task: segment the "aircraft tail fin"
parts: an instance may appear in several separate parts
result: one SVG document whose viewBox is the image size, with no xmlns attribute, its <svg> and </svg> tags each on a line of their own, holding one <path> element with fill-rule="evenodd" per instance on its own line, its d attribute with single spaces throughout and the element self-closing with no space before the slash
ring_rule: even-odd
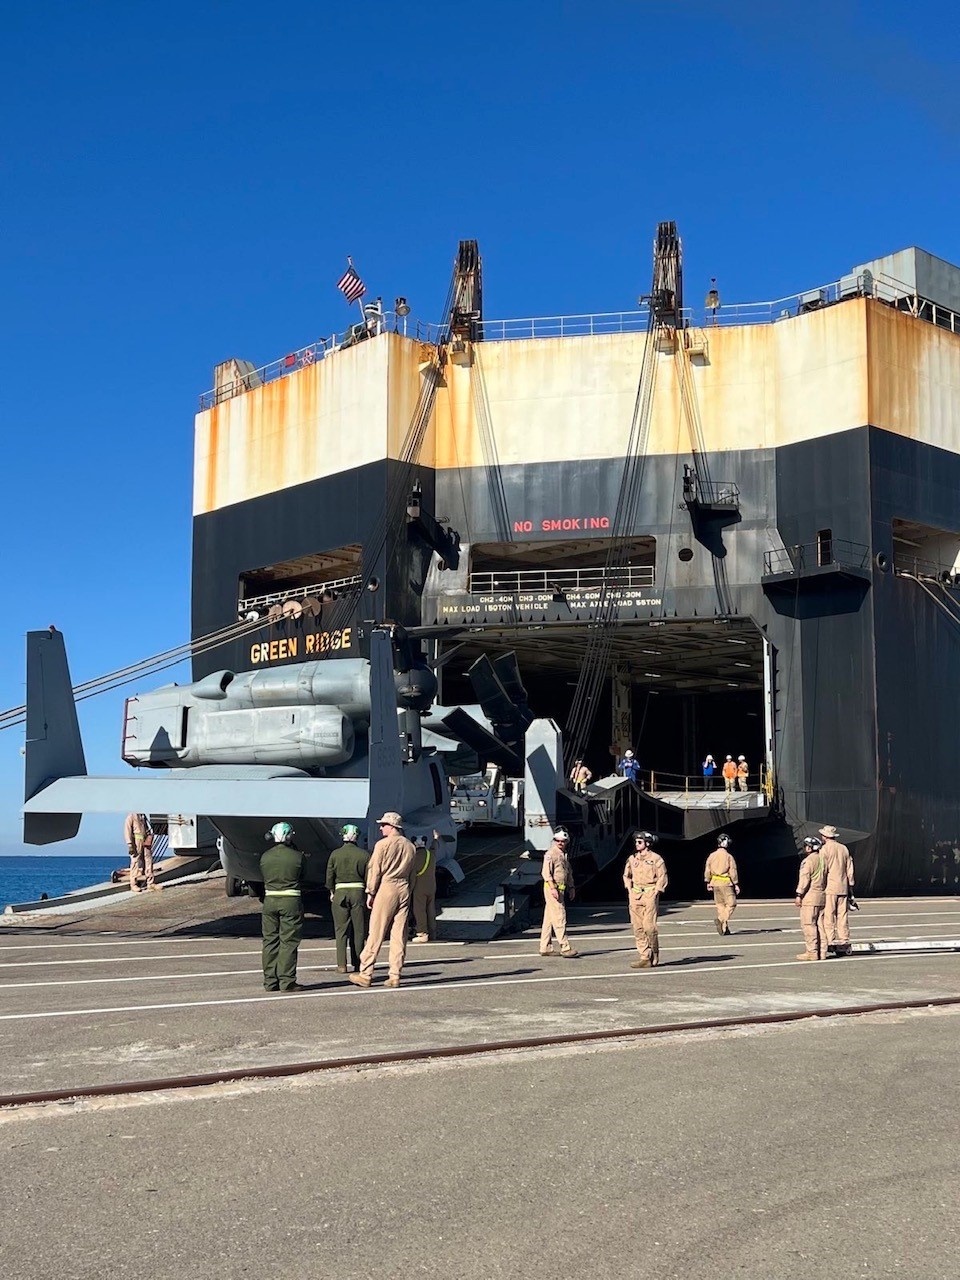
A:
<svg viewBox="0 0 960 1280">
<path fill-rule="evenodd" d="M 29 801 L 52 782 L 65 777 L 85 776 L 87 772 L 76 707 L 63 636 L 54 627 L 44 631 L 32 631 L 27 633 L 26 694 L 25 801 Z M 45 844 L 73 838 L 79 831 L 81 815 L 77 814 L 24 814 L 24 841 L 29 844 Z"/>
</svg>

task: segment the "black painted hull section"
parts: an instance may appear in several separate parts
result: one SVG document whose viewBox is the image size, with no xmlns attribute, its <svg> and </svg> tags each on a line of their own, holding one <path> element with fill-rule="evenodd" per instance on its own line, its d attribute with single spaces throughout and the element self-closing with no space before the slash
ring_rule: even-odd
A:
<svg viewBox="0 0 960 1280">
<path fill-rule="evenodd" d="M 683 456 L 647 459 L 637 533 L 657 538 L 657 582 L 647 607 L 632 609 L 621 625 L 645 626 L 650 620 L 750 618 L 774 649 L 774 759 L 780 812 L 795 837 L 831 822 L 847 833 L 857 860 L 858 884 L 863 892 L 958 892 L 960 877 L 960 809 L 956 777 L 959 756 L 960 626 L 912 581 L 875 565 L 878 552 L 892 565 L 891 520 L 904 518 L 951 532 L 960 530 L 960 457 L 868 427 L 781 448 L 727 453 L 710 458 L 713 473 L 740 486 L 740 518 L 694 524 L 680 504 Z M 397 463 L 379 463 L 198 516 L 194 523 L 193 630 L 199 636 L 235 622 L 240 574 L 253 568 L 353 542 L 376 544 L 366 566 L 383 584 L 378 596 L 363 595 L 349 606 L 354 624 L 388 618 L 406 625 L 466 622 L 444 611 L 444 600 L 456 591 L 457 574 L 425 576 L 432 556 L 408 540 L 404 516 L 378 545 L 378 524 L 401 469 Z M 418 467 L 426 508 L 447 517 L 467 544 L 605 536 L 589 526 L 547 533 L 542 522 L 613 519 L 623 460 L 592 460 L 434 472 Z M 867 549 L 867 570 L 859 576 L 831 573 L 764 585 L 764 551 L 812 541 L 824 530 Z M 194 678 L 219 668 L 250 669 L 249 639 L 198 658 Z M 790 850 L 786 829 L 770 834 L 770 855 Z M 693 559 L 680 561 L 681 548 L 693 548 Z"/>
</svg>

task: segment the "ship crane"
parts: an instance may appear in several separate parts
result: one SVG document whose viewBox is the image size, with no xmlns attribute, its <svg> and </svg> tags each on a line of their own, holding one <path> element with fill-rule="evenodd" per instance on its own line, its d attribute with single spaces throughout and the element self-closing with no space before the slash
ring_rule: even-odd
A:
<svg viewBox="0 0 960 1280">
<path fill-rule="evenodd" d="M 684 316 L 682 248 L 675 221 L 659 223 L 654 244 L 652 288 L 649 295 L 641 298 L 650 310 L 638 387 L 611 538 L 605 563 L 604 582 L 573 699 L 568 728 L 568 764 L 583 756 L 593 727 L 610 658 L 618 615 L 617 572 L 628 564 L 631 539 L 636 528 L 657 375 L 657 351 L 672 350 L 682 407 L 690 438 L 692 461 L 684 466 L 682 504 L 690 514 L 695 536 L 706 545 L 711 554 L 719 612 L 725 616 L 729 611 L 723 548 L 709 522 L 714 517 L 726 518 L 739 509 L 736 485 L 715 485 L 712 481 L 691 363 L 694 344 Z"/>
<path fill-rule="evenodd" d="M 637 523 L 658 366 L 657 355 L 666 334 L 679 326 L 682 314 L 682 277 L 679 239 L 675 221 L 660 222 L 654 244 L 652 290 L 641 302 L 647 302 L 649 315 L 639 379 L 610 540 L 605 561 L 602 587 L 593 624 L 589 628 L 587 646 L 573 698 L 567 732 L 568 769 L 585 751 L 595 720 L 601 691 L 610 659 L 619 608 L 618 594 L 614 589 L 630 557 L 632 537 Z"/>
</svg>

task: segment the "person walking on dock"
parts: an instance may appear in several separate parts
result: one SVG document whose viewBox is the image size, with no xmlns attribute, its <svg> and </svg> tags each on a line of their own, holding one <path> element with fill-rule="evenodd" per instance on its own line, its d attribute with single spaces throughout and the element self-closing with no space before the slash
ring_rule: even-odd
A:
<svg viewBox="0 0 960 1280">
<path fill-rule="evenodd" d="M 748 788 L 749 767 L 745 756 L 741 755 L 738 757 L 737 770 L 737 785 L 740 792 L 746 792 Z"/>
<path fill-rule="evenodd" d="M 306 855 L 293 843 L 294 831 L 289 822 L 281 821 L 273 826 L 269 834 L 271 844 L 259 858 L 264 887 L 262 914 L 262 960 L 264 987 L 267 991 L 295 992 L 304 989 L 296 982 L 298 949 L 302 936 L 303 915 L 301 885 Z"/>
<path fill-rule="evenodd" d="M 570 837 L 566 828 L 559 827 L 555 830 L 553 840 L 543 859 L 542 871 L 545 905 L 539 948 L 540 955 L 545 957 L 556 954 L 553 949 L 553 935 L 557 938 L 561 956 L 565 958 L 576 958 L 580 953 L 573 949 L 567 935 L 566 923 L 565 894 L 569 893 L 571 900 L 576 897 L 576 893 L 569 853 Z"/>
<path fill-rule="evenodd" d="M 346 824 L 341 829 L 342 845 L 330 853 L 327 865 L 325 883 L 331 897 L 331 910 L 334 923 L 338 972 L 347 973 L 347 951 L 349 946 L 351 966 L 355 972 L 359 970 L 359 957 L 366 941 L 365 880 L 371 854 L 358 845 L 359 829 L 355 824 Z"/>
<path fill-rule="evenodd" d="M 839 839 L 839 831 L 833 825 L 825 825 L 818 833 L 824 837 L 823 852 L 827 867 L 824 921 L 828 949 L 841 956 L 850 954 L 851 949 L 848 907 L 854 884 L 854 864 L 848 849 Z"/>
<path fill-rule="evenodd" d="M 732 844 L 731 838 L 724 833 L 717 838 L 717 848 L 707 857 L 704 874 L 708 891 L 713 893 L 715 905 L 715 922 L 718 933 L 722 935 L 730 933 L 729 921 L 736 908 L 739 889 L 738 872 L 736 863 L 729 851 Z"/>
<path fill-rule="evenodd" d="M 795 902 L 800 909 L 800 920 L 805 942 L 805 952 L 798 954 L 797 959 L 811 961 L 827 958 L 827 941 L 824 920 L 825 892 L 827 875 L 827 867 L 823 852 L 823 841 L 816 837 L 807 837 L 804 842 Z"/>
<path fill-rule="evenodd" d="M 130 859 L 129 883 L 131 892 L 141 892 L 144 886 L 140 882 L 145 880 L 145 888 L 151 890 L 161 888 L 155 884 L 153 858 L 153 831 L 147 816 L 141 813 L 129 813 L 126 817 L 124 827 L 124 837 Z"/>
<path fill-rule="evenodd" d="M 629 966 L 635 970 L 659 964 L 658 906 L 660 894 L 665 891 L 668 883 L 666 866 L 662 857 L 655 852 L 656 836 L 647 831 L 636 831 L 634 839 L 634 853 L 628 857 L 624 870 L 623 883 L 628 895 L 629 913 L 639 958 Z"/>
<path fill-rule="evenodd" d="M 366 875 L 367 905 L 371 912 L 367 941 L 361 954 L 359 973 L 347 975 L 350 982 L 365 989 L 371 987 L 376 960 L 389 932 L 389 975 L 384 985 L 393 988 L 399 987 L 406 952 L 407 930 L 411 904 L 416 852 L 414 844 L 403 835 L 403 818 L 397 811 L 387 811 L 379 821 L 381 837 L 374 846 Z"/>
<path fill-rule="evenodd" d="M 733 760 L 731 755 L 727 755 L 722 769 L 725 791 L 728 795 L 734 791 L 737 779 L 737 765 Z"/>
<path fill-rule="evenodd" d="M 439 833 L 434 829 L 432 843 L 428 843 L 426 837 L 420 837 L 415 841 L 417 854 L 414 871 L 413 896 L 413 910 L 416 932 L 413 939 L 414 943 L 425 943 L 436 939 L 436 858 L 439 846 Z"/>
</svg>

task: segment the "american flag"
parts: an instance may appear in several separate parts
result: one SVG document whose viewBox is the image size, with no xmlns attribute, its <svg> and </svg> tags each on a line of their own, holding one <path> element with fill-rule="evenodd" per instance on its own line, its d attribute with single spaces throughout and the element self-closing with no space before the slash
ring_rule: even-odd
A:
<svg viewBox="0 0 960 1280">
<path fill-rule="evenodd" d="M 337 288 L 342 292 L 349 303 L 356 301 L 366 293 L 366 287 L 351 262 L 348 268 L 337 283 Z"/>
</svg>

